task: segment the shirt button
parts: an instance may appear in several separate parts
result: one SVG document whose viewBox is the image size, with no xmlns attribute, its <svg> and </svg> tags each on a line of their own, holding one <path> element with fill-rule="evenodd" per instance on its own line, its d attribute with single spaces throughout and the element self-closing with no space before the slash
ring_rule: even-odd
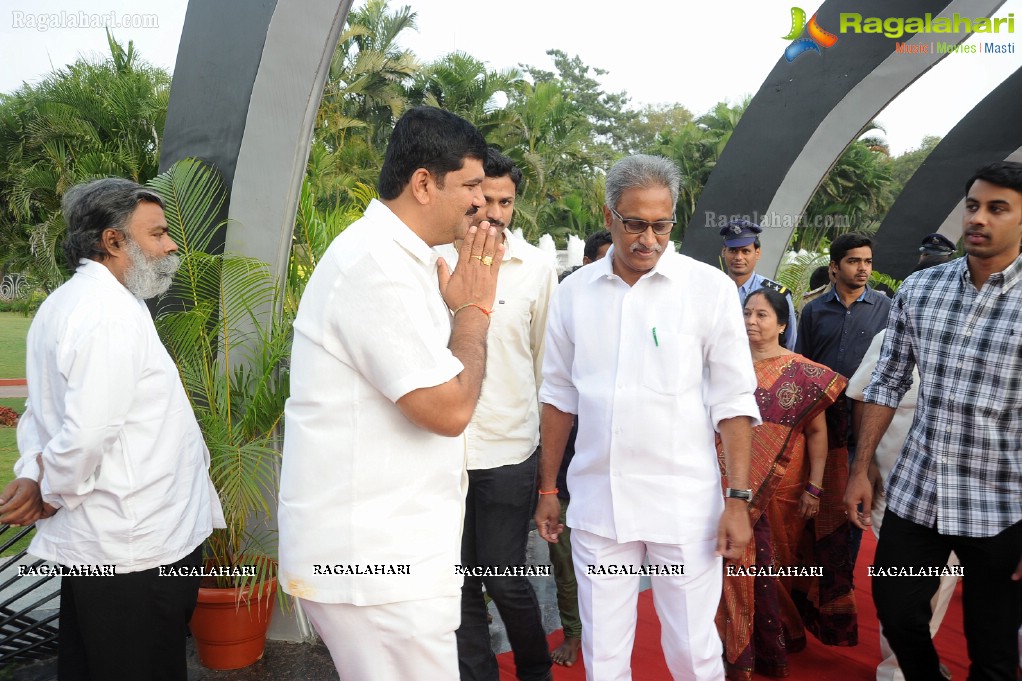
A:
<svg viewBox="0 0 1022 681">
<path fill-rule="evenodd" d="M 941 459 L 941 463 L 945 465 L 948 461 L 947 457 L 942 457 Z"/>
<path fill-rule="evenodd" d="M 972 335 L 971 332 L 972 331 L 967 331 L 965 334 L 967 337 Z"/>
<path fill-rule="evenodd" d="M 946 432 L 949 433 L 953 432 L 952 431 L 952 429 L 950 426 L 946 428 Z"/>
</svg>

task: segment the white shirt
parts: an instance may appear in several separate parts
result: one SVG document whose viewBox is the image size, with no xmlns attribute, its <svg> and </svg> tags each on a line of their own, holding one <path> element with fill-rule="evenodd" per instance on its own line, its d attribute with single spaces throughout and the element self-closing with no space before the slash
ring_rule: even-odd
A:
<svg viewBox="0 0 1022 681">
<path fill-rule="evenodd" d="M 18 424 L 18 444 L 21 456 L 15 467 L 15 475 L 39 480 L 44 501 L 61 508 L 54 516 L 37 522 L 37 532 L 28 550 L 31 554 L 64 565 L 116 565 L 118 573 L 141 571 L 177 561 L 192 551 L 218 527 L 224 527 L 222 510 L 209 476 L 209 455 L 175 365 L 159 339 L 147 306 L 131 294 L 103 264 L 83 259 L 74 276 L 43 301 L 30 327 L 27 345 L 27 380 L 29 396 L 26 411 Z"/>
<path fill-rule="evenodd" d="M 454 572 L 460 560 L 460 540 L 467 486 L 464 437 L 444 438 L 411 424 L 394 402 L 415 389 L 443 385 L 464 369 L 448 348 L 452 316 L 438 290 L 435 252 L 382 203 L 373 200 L 362 217 L 334 240 L 313 273 L 302 297 L 295 324 L 290 381 L 291 393 L 285 409 L 285 433 L 279 504 L 280 583 L 287 593 L 316 602 L 370 605 L 457 595 L 463 579 Z M 383 566 L 394 574 L 324 574 L 323 566 Z M 399 566 L 408 566 L 409 575 L 395 573 Z"/>
<path fill-rule="evenodd" d="M 876 447 L 875 458 L 882 477 L 886 481 L 902 448 L 910 430 L 914 418 L 920 381 L 918 370 L 913 368 L 912 385 L 904 395 L 895 412 L 890 425 Z M 870 382 L 873 371 L 880 358 L 881 349 L 886 332 L 886 328 L 874 337 L 857 370 L 849 380 L 846 393 L 849 398 L 864 402 L 864 391 Z"/>
<path fill-rule="evenodd" d="M 497 290 L 488 332 L 486 369 L 480 398 L 467 431 L 469 470 L 494 468 L 523 462 L 534 452 L 539 442 L 539 410 L 537 394 L 541 379 L 543 351 L 549 299 L 558 282 L 553 257 L 509 232 L 504 231 L 507 246 L 498 277 Z M 458 252 L 451 244 L 435 247 L 451 268 L 457 265 Z"/>
<path fill-rule="evenodd" d="M 754 393 L 757 385 L 735 284 L 719 270 L 667 250 L 652 271 L 645 274 L 631 287 L 612 272 L 613 247 L 607 257 L 575 272 L 561 283 L 551 304 L 540 400 L 565 412 L 578 414 L 579 425 L 574 458 L 567 474 L 571 500 L 568 510 L 568 525 L 620 542 L 641 541 L 675 544 L 713 539 L 724 506 L 713 434 L 719 421 L 739 416 L 752 416 L 754 425 L 761 423 Z"/>
</svg>

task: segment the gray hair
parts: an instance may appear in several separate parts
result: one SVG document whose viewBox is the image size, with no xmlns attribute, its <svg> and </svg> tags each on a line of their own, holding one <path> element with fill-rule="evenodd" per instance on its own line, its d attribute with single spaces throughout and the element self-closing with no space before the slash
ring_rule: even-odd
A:
<svg viewBox="0 0 1022 681">
<path fill-rule="evenodd" d="M 107 255 L 102 245 L 102 233 L 109 228 L 122 232 L 126 239 L 131 239 L 126 227 L 139 202 L 149 202 L 164 207 L 162 199 L 152 190 L 129 180 L 111 177 L 95 180 L 72 187 L 63 196 L 62 207 L 67 229 L 63 250 L 68 267 L 74 272 L 81 258 L 103 260 Z"/>
<path fill-rule="evenodd" d="M 623 158 L 612 166 L 606 178 L 605 202 L 608 208 L 615 209 L 624 191 L 633 188 L 646 188 L 667 187 L 671 192 L 673 204 L 677 204 L 679 194 L 680 172 L 674 162 L 664 157 L 648 155 L 634 155 Z"/>
</svg>

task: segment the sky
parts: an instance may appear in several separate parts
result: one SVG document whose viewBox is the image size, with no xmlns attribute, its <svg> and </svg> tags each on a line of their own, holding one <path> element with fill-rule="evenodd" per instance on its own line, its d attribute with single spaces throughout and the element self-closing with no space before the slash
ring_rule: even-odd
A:
<svg viewBox="0 0 1022 681">
<path fill-rule="evenodd" d="M 561 0 L 516 0 L 504 4 L 466 0 L 390 0 L 391 8 L 406 4 L 416 12 L 418 32 L 404 32 L 399 41 L 425 63 L 458 49 L 486 62 L 491 69 L 500 70 L 526 64 L 552 71 L 553 65 L 545 51 L 556 48 L 608 73 L 598 78 L 607 92 L 627 91 L 633 106 L 680 103 L 699 116 L 719 101 L 736 102 L 757 91 L 789 42 L 782 38 L 790 29 L 791 0 L 736 0 L 708 3 L 631 0 L 619 4 Z M 10 92 L 24 82 L 36 83 L 52 71 L 81 57 L 100 58 L 108 54 L 104 29 L 52 24 L 82 22 L 117 22 L 112 34 L 123 43 L 133 39 L 137 51 L 149 62 L 173 71 L 187 3 L 171 0 L 1 0 L 0 11 L 0 92 Z M 1006 0 L 994 17 L 1016 16 L 1016 34 L 996 36 L 999 42 L 1014 45 L 1015 54 L 949 55 L 909 87 L 877 117 L 894 155 L 917 147 L 925 134 L 942 136 L 983 97 L 1022 64 L 1022 0 Z M 823 2 L 802 0 L 801 6 L 809 16 Z"/>
</svg>

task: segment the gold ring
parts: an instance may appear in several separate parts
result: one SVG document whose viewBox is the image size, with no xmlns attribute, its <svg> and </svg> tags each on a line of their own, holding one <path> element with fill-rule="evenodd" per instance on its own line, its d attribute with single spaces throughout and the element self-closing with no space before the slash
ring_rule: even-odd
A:
<svg viewBox="0 0 1022 681">
<path fill-rule="evenodd" d="M 479 255 L 472 255 L 471 258 L 473 258 L 477 259 L 482 260 L 482 257 Z"/>
<path fill-rule="evenodd" d="M 491 266 L 493 262 L 493 257 L 488 255 L 481 258 L 481 264 L 485 266 Z"/>
</svg>

